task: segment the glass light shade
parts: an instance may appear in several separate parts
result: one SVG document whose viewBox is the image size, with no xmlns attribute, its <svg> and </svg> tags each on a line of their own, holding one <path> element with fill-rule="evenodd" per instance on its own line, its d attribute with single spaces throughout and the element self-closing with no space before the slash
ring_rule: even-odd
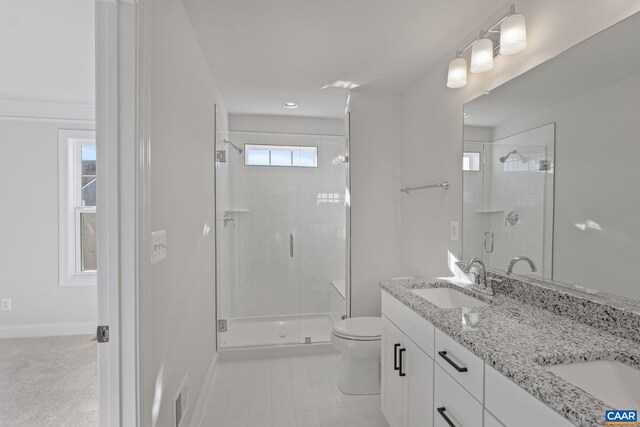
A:
<svg viewBox="0 0 640 427">
<path fill-rule="evenodd" d="M 505 19 L 501 24 L 500 35 L 500 53 L 503 55 L 508 55 L 518 53 L 527 47 L 526 28 L 525 17 L 520 14 L 513 14 Z"/>
<path fill-rule="evenodd" d="M 472 45 L 470 72 L 479 73 L 488 71 L 492 69 L 494 65 L 493 58 L 493 42 L 490 40 L 485 38 L 479 40 Z"/>
<path fill-rule="evenodd" d="M 467 60 L 461 57 L 457 57 L 450 62 L 449 65 L 447 84 L 448 88 L 459 88 L 465 86 L 467 83 Z"/>
</svg>

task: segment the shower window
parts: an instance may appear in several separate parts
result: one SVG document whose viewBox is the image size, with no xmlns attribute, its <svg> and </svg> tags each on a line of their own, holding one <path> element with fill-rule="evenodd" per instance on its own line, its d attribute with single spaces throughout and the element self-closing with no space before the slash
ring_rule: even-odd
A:
<svg viewBox="0 0 640 427">
<path fill-rule="evenodd" d="M 463 171 L 468 172 L 480 172 L 480 152 L 463 152 Z"/>
<path fill-rule="evenodd" d="M 280 145 L 276 146 L 262 145 L 255 145 L 245 144 L 245 166 L 268 166 L 301 167 L 310 167 L 317 168 L 318 148 L 309 146 L 294 146 Z"/>
</svg>

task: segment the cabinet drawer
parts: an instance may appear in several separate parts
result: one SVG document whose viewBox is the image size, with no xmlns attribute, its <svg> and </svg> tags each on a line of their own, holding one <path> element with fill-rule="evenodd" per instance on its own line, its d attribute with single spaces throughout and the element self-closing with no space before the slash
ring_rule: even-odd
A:
<svg viewBox="0 0 640 427">
<path fill-rule="evenodd" d="M 457 427 L 482 427 L 483 423 L 483 409 L 482 405 L 447 373 L 441 367 L 435 364 L 435 379 L 434 383 L 435 387 L 434 400 L 434 427 L 450 427 L 448 420 Z"/>
<path fill-rule="evenodd" d="M 385 291 L 382 291 L 382 313 L 400 329 L 428 355 L 432 358 L 434 357 L 434 333 L 435 329 L 433 325 Z"/>
<path fill-rule="evenodd" d="M 483 401 L 484 369 L 484 362 L 478 357 L 441 331 L 436 329 L 435 338 L 435 354 L 434 359 L 437 363 L 479 401 Z"/>
<path fill-rule="evenodd" d="M 538 427 L 542 426 L 569 427 L 574 425 L 550 408 L 493 368 L 486 365 L 486 395 L 485 406 L 493 414 L 507 427 Z"/>
</svg>

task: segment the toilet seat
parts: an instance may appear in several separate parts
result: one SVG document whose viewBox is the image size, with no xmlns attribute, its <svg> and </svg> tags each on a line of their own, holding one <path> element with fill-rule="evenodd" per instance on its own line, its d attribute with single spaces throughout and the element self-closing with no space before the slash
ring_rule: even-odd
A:
<svg viewBox="0 0 640 427">
<path fill-rule="evenodd" d="M 377 341 L 381 340 L 382 329 L 381 318 L 379 317 L 355 317 L 339 321 L 334 324 L 332 332 L 334 336 L 344 339 L 358 341 Z"/>
</svg>

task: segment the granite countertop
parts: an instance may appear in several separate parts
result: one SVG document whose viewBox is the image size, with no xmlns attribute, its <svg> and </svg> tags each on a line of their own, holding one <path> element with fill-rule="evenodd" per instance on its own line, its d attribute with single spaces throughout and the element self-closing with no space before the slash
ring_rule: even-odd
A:
<svg viewBox="0 0 640 427">
<path fill-rule="evenodd" d="M 603 426 L 605 409 L 612 409 L 600 400 L 545 369 L 545 365 L 597 360 L 615 360 L 640 369 L 640 343 L 604 331 L 502 295 L 489 296 L 470 291 L 443 280 L 411 279 L 380 281 L 380 287 L 454 339 L 532 395 L 578 426 Z M 451 287 L 490 304 L 483 307 L 459 309 L 443 309 L 412 293 L 413 288 Z M 478 320 L 471 326 L 468 320 L 463 322 L 463 312 L 472 314 L 464 318 Z"/>
</svg>

